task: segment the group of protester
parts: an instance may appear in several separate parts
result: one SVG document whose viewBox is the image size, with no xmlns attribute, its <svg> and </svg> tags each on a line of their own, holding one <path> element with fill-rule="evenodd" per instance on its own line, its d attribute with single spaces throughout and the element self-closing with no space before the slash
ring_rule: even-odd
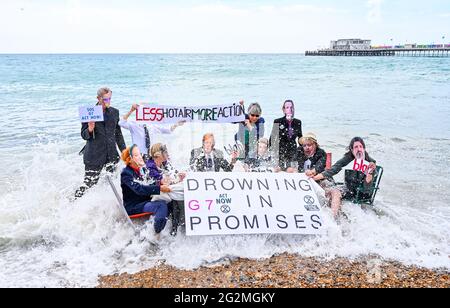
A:
<svg viewBox="0 0 450 308">
<path fill-rule="evenodd" d="M 318 182 L 325 191 L 335 217 L 339 215 L 342 198 L 350 198 L 355 195 L 355 185 L 371 185 L 376 169 L 376 163 L 366 151 L 366 145 L 362 138 L 356 137 L 351 140 L 347 153 L 328 170 L 326 170 L 327 153 L 320 147 L 316 135 L 312 133 L 302 134 L 302 121 L 295 117 L 295 103 L 291 100 L 286 100 L 282 106 L 284 116 L 274 121 L 270 136 L 265 137 L 265 121 L 262 115 L 262 107 L 257 103 L 250 104 L 245 115 L 245 122 L 237 123 L 238 131 L 235 137 L 236 145 L 226 152 L 231 156 L 231 161 L 226 160 L 223 152 L 215 147 L 215 136 L 211 133 L 205 134 L 202 139 L 202 147 L 191 150 L 190 171 L 199 172 L 231 172 L 239 160 L 245 171 L 303 173 Z M 85 172 L 84 184 L 76 191 L 75 198 L 81 198 L 87 189 L 97 184 L 102 169 L 112 173 L 116 168 L 121 156 L 126 166 L 121 173 L 121 184 L 124 206 L 128 214 L 153 213 L 155 217 L 155 232 L 160 233 L 165 227 L 168 217 L 172 216 L 172 235 L 176 235 L 178 226 L 182 220 L 183 203 L 175 200 L 161 200 L 155 197 L 162 193 L 171 194 L 173 185 L 182 182 L 187 174 L 177 171 L 170 165 L 168 148 L 163 143 L 152 143 L 152 139 L 158 134 L 171 134 L 176 128 L 185 124 L 181 121 L 170 128 L 151 124 L 140 125 L 133 121 L 129 121 L 129 117 L 137 110 L 138 106 L 133 104 L 128 113 L 120 119 L 119 111 L 111 106 L 112 91 L 108 88 L 100 88 L 97 93 L 98 105 L 103 106 L 104 122 L 82 123 L 81 136 L 87 142 L 82 151 L 84 156 Z M 332 178 L 356 158 L 371 162 L 367 172 L 352 173 L 354 178 L 347 181 L 345 185 L 337 185 Z M 133 145 L 127 148 L 120 128 L 124 128 L 130 131 Z M 120 157 L 117 148 L 122 152 Z M 244 107 L 244 101 L 239 102 Z"/>
</svg>

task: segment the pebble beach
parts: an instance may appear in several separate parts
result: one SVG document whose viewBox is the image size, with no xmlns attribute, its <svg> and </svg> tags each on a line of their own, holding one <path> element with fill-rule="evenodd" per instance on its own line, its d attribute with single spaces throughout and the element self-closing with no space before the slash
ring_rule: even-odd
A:
<svg viewBox="0 0 450 308">
<path fill-rule="evenodd" d="M 209 267 L 201 267 L 195 270 L 181 270 L 164 264 L 135 274 L 118 274 L 99 278 L 99 288 L 450 288 L 450 274 L 448 270 L 442 269 L 431 270 L 414 266 L 407 266 L 400 263 L 381 259 L 375 256 L 368 256 L 353 260 L 342 258 L 330 260 L 324 260 L 302 257 L 297 255 L 283 254 L 268 259 L 260 260 L 239 259 L 225 262 L 219 266 Z"/>
</svg>

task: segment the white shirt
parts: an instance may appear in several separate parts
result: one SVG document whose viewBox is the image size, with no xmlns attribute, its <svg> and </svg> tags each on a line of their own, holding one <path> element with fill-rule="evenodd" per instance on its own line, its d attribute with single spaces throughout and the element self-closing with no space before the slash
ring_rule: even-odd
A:
<svg viewBox="0 0 450 308">
<path fill-rule="evenodd" d="M 142 154 L 147 154 L 148 152 L 146 147 L 145 134 L 145 130 L 143 124 L 139 124 L 135 121 L 127 121 L 122 118 L 119 122 L 119 124 L 121 127 L 130 131 L 133 144 L 137 145 Z M 173 132 L 169 128 L 162 126 L 155 125 L 151 124 L 147 124 L 147 129 L 150 136 L 150 146 L 156 143 L 156 135 L 163 134 L 170 134 Z"/>
</svg>

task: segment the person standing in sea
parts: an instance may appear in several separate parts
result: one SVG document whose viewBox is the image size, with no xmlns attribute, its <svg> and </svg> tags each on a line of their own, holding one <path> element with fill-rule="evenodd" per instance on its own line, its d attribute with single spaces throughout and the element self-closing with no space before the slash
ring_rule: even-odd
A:
<svg viewBox="0 0 450 308">
<path fill-rule="evenodd" d="M 271 150 L 278 155 L 279 166 L 283 171 L 290 167 L 292 163 L 296 162 L 297 150 L 297 140 L 302 138 L 302 124 L 301 120 L 294 118 L 295 114 L 295 106 L 293 100 L 286 100 L 283 104 L 282 110 L 284 114 L 284 117 L 275 120 L 273 126 L 270 141 Z"/>
<path fill-rule="evenodd" d="M 85 170 L 84 185 L 79 188 L 75 193 L 75 199 L 82 197 L 88 189 L 97 184 L 100 176 L 101 171 L 105 168 L 107 172 L 114 172 L 120 158 L 117 146 L 121 152 L 126 148 L 125 143 L 119 123 L 119 110 L 111 106 L 112 90 L 106 88 L 100 88 L 97 92 L 98 105 L 103 107 L 104 121 L 100 122 L 95 122 L 83 123 L 81 129 L 81 137 L 87 142 L 82 151 L 84 160 Z"/>
</svg>

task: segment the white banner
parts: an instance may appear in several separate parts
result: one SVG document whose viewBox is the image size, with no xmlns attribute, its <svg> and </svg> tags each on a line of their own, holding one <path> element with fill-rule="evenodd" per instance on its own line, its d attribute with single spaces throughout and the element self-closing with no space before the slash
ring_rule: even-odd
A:
<svg viewBox="0 0 450 308">
<path fill-rule="evenodd" d="M 189 173 L 184 182 L 186 229 L 187 236 L 210 235 L 251 234 L 321 234 L 324 226 L 319 200 L 309 180 L 304 174 L 272 173 Z"/>
<path fill-rule="evenodd" d="M 366 161 L 363 159 L 357 160 L 359 159 L 355 159 L 352 166 L 352 170 L 357 171 L 361 171 L 359 172 L 365 173 L 369 171 L 370 163 Z"/>
<path fill-rule="evenodd" d="M 88 106 L 82 106 L 80 107 L 79 108 L 79 115 L 81 123 L 95 122 L 99 122 L 104 121 L 103 108 L 102 106 L 86 107 Z"/>
<path fill-rule="evenodd" d="M 163 124 L 176 123 L 180 121 L 192 122 L 215 123 L 229 123 L 245 121 L 245 112 L 243 107 L 238 104 L 234 104 L 230 105 L 224 105 L 208 106 L 194 107 L 190 106 L 182 107 L 169 106 L 147 105 L 140 105 L 136 113 L 136 121 L 139 123 L 151 122 L 157 124 Z"/>
</svg>

